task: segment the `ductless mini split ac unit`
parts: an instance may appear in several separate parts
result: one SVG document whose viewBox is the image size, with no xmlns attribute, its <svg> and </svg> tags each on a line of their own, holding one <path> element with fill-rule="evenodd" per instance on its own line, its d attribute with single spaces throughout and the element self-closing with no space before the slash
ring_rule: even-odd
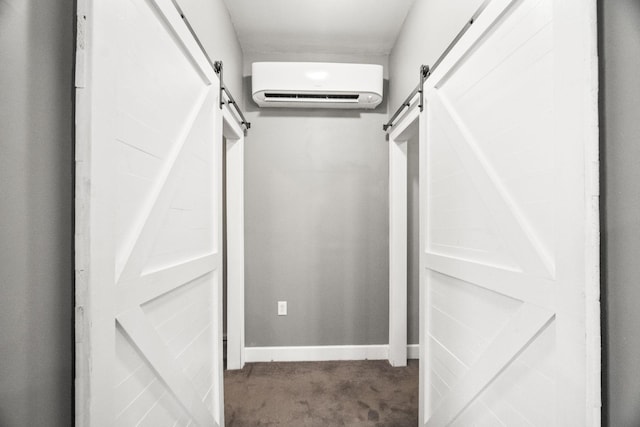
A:
<svg viewBox="0 0 640 427">
<path fill-rule="evenodd" d="M 383 95 L 383 69 L 382 65 L 360 64 L 288 62 L 254 62 L 252 66 L 252 95 L 255 102 L 261 107 L 318 108 L 372 109 L 381 103 Z"/>
</svg>

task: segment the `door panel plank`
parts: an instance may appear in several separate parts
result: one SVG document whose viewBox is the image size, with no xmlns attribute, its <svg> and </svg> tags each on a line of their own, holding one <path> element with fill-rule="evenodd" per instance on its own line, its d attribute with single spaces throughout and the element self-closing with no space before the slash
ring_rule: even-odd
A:
<svg viewBox="0 0 640 427">
<path fill-rule="evenodd" d="M 193 65 L 200 73 L 205 83 L 210 84 L 213 82 L 213 71 L 210 63 L 205 54 L 191 34 L 189 30 L 184 24 L 177 9 L 171 0 L 149 0 L 152 1 L 163 20 L 171 30 L 177 43 L 181 45 L 192 61 Z"/>
<path fill-rule="evenodd" d="M 446 98 L 437 91 L 432 90 L 427 93 L 427 101 L 431 106 L 435 123 L 443 127 L 449 141 L 461 159 L 468 173 L 476 183 L 478 191 L 491 211 L 496 229 L 502 229 L 509 245 L 519 264 L 526 272 L 544 277 L 553 277 L 553 266 L 551 261 L 521 211 L 509 194 L 473 136 L 464 123 L 456 113 Z"/>
<path fill-rule="evenodd" d="M 151 300 L 173 291 L 206 274 L 215 271 L 218 261 L 219 255 L 207 255 L 197 259 L 170 267 L 156 272 L 147 274 L 136 279 L 132 279 L 121 283 L 118 288 L 118 313 L 121 313 L 133 307 L 141 305 Z"/>
<path fill-rule="evenodd" d="M 553 281 L 545 280 L 524 274 L 516 270 L 510 270 L 474 261 L 428 253 L 425 258 L 427 268 L 445 275 L 452 276 L 494 292 L 525 302 L 547 307 L 555 307 L 553 289 Z"/>
<path fill-rule="evenodd" d="M 213 417 L 196 392 L 190 381 L 182 372 L 177 370 L 174 361 L 168 352 L 166 346 L 153 327 L 148 321 L 142 309 L 134 308 L 118 316 L 117 321 L 146 359 L 160 378 L 168 385 L 173 393 L 183 406 L 189 415 L 201 425 L 215 425 Z"/>
<path fill-rule="evenodd" d="M 554 317 L 553 313 L 525 303 L 512 320 L 484 353 L 482 357 L 472 366 L 467 374 L 453 387 L 448 395 L 436 409 L 426 425 L 430 427 L 447 425 L 453 422 L 456 418 L 495 377 L 528 345 L 549 322 Z"/>
<path fill-rule="evenodd" d="M 165 168 L 157 183 L 149 204 L 138 231 L 132 235 L 132 240 L 122 257 L 122 269 L 118 277 L 118 282 L 140 275 L 158 230 L 161 225 L 166 211 L 180 183 L 180 179 L 184 172 L 186 151 L 184 146 L 188 139 L 193 125 L 200 115 L 209 111 L 203 108 L 208 98 L 211 103 L 211 93 L 204 92 L 196 103 L 184 128 L 181 136 L 173 151 L 168 157 Z"/>
</svg>

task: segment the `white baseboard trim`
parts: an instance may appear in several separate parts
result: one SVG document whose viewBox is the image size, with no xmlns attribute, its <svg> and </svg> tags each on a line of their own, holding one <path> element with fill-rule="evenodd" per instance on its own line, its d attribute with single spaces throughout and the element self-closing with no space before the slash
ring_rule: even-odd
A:
<svg viewBox="0 0 640 427">
<path fill-rule="evenodd" d="M 287 347 L 283 346 L 271 347 L 245 347 L 245 363 L 262 362 L 292 362 L 315 361 L 350 360 L 384 360 L 388 359 L 388 345 L 356 345 L 354 346 L 305 346 Z M 407 355 L 408 359 L 419 359 L 419 345 L 407 345 Z"/>
<path fill-rule="evenodd" d="M 407 345 L 407 358 L 410 359 L 419 359 L 419 351 L 420 349 L 419 344 L 411 344 Z"/>
</svg>

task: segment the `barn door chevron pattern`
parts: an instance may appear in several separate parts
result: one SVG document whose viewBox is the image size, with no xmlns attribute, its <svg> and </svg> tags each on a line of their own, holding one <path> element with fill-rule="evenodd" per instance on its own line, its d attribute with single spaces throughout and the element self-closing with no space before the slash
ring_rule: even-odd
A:
<svg viewBox="0 0 640 427">
<path fill-rule="evenodd" d="M 490 211 L 491 227 L 501 233 L 506 239 L 506 246 L 521 268 L 515 269 L 492 265 L 460 257 L 448 256 L 429 251 L 426 255 L 426 268 L 438 274 L 449 276 L 521 302 L 520 306 L 515 310 L 474 363 L 468 366 L 468 370 L 453 386 L 434 411 L 426 426 L 442 426 L 451 424 L 478 396 L 555 318 L 555 312 L 550 300 L 550 290 L 553 272 L 553 266 L 548 255 L 537 240 L 526 219 L 513 202 L 505 188 L 501 184 L 500 177 L 492 167 L 471 133 L 443 94 L 434 89 L 427 94 L 432 120 L 430 125 L 441 129 L 483 201 Z"/>
<path fill-rule="evenodd" d="M 89 0 L 78 4 L 79 16 L 86 16 L 86 27 L 78 31 L 88 50 L 77 55 L 88 64 L 86 92 L 79 91 L 78 109 L 88 123 L 80 127 L 78 158 L 79 254 L 78 308 L 86 311 L 86 317 L 78 317 L 78 423 L 96 426 L 219 426 L 224 424 L 222 374 L 222 115 L 219 106 L 219 79 L 172 0 L 114 0 L 107 2 Z"/>
<path fill-rule="evenodd" d="M 588 185 L 585 175 L 585 141 L 576 134 L 586 114 L 580 102 L 580 86 L 563 77 L 571 70 L 584 74 L 583 60 L 575 53 L 578 45 L 567 43 L 569 37 L 577 40 L 575 22 L 586 17 L 585 3 L 547 0 L 493 0 L 425 83 L 426 108 L 421 117 L 420 155 L 421 227 L 421 322 L 421 424 L 426 426 L 585 425 L 597 420 L 584 402 L 593 402 L 587 371 L 589 349 L 585 295 L 588 286 L 585 242 L 591 238 L 585 196 Z"/>
<path fill-rule="evenodd" d="M 177 365 L 174 357 L 153 324 L 149 321 L 142 308 L 144 304 L 173 292 L 197 279 L 214 272 L 219 267 L 219 254 L 215 253 L 204 255 L 188 261 L 175 264 L 157 271 L 142 273 L 168 211 L 177 191 L 188 191 L 184 188 L 180 188 L 187 164 L 185 160 L 189 153 L 185 147 L 185 143 L 195 121 L 202 112 L 206 99 L 213 96 L 211 90 L 197 101 L 191 120 L 185 126 L 185 136 L 176 144 L 177 148 L 167 161 L 166 176 L 161 176 L 149 210 L 144 216 L 143 225 L 134 241 L 117 284 L 117 310 L 116 321 L 149 364 L 197 425 L 208 426 L 215 424 L 209 408 L 205 405 L 193 386 L 191 380 Z M 211 114 L 211 108 L 205 110 L 205 114 Z M 211 98 L 207 105 L 214 105 Z"/>
</svg>

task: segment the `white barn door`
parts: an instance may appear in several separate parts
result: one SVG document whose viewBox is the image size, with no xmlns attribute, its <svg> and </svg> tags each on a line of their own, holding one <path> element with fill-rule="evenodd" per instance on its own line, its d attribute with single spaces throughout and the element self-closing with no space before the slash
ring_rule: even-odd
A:
<svg viewBox="0 0 640 427">
<path fill-rule="evenodd" d="M 79 5 L 77 72 L 77 172 L 76 239 L 77 299 L 76 310 L 77 376 L 76 380 L 77 426 L 223 426 L 221 283 L 222 119 L 219 103 L 219 80 L 171 0 L 80 0 Z"/>
<path fill-rule="evenodd" d="M 421 118 L 421 401 L 420 426 L 592 426 L 600 424 L 598 274 L 598 216 L 597 111 L 595 1 L 575 0 L 493 0 L 425 83 L 426 108 Z"/>
</svg>

